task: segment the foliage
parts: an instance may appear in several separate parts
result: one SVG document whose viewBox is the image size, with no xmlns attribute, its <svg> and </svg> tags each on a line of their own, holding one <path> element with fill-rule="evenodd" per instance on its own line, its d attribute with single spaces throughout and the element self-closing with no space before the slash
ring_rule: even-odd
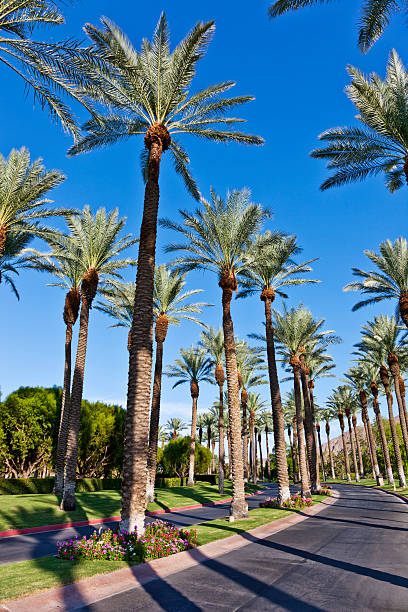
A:
<svg viewBox="0 0 408 612">
<path fill-rule="evenodd" d="M 288 499 L 282 502 L 279 497 L 271 498 L 267 498 L 260 503 L 260 508 L 271 508 L 294 509 L 300 509 L 312 506 L 312 499 L 303 497 L 299 494 L 294 494 Z"/>
<path fill-rule="evenodd" d="M 322 495 L 331 496 L 332 494 L 332 487 L 328 485 L 324 485 L 319 491 L 319 494 Z"/>
<path fill-rule="evenodd" d="M 187 475 L 189 465 L 190 449 L 190 436 L 182 437 L 170 441 L 165 447 L 163 451 L 163 456 L 162 460 L 165 473 L 171 474 L 175 474 L 181 478 Z M 202 473 L 206 472 L 211 462 L 212 456 L 210 450 L 202 446 L 196 441 L 195 456 L 195 469 L 198 473 Z"/>
<path fill-rule="evenodd" d="M 137 538 L 137 531 L 130 533 L 125 531 L 116 533 L 111 529 L 96 531 L 89 537 L 84 536 L 81 540 L 76 536 L 72 539 L 57 544 L 59 558 L 71 560 L 77 559 L 90 560 L 124 560 L 136 563 L 163 557 L 193 548 L 196 544 L 197 530 L 185 530 L 179 529 L 172 524 L 158 520 L 147 525 L 144 536 Z"/>
<path fill-rule="evenodd" d="M 23 233 L 14 231 L 6 233 L 6 238 L 4 246 L 4 252 L 0 256 L 0 283 L 3 282 L 9 286 L 18 300 L 20 298 L 19 293 L 16 287 L 15 281 L 10 274 L 13 274 L 18 276 L 20 268 L 29 267 L 28 263 L 28 259 L 26 255 L 22 254 L 22 250 L 27 246 L 31 239 L 30 235 Z"/>
<path fill-rule="evenodd" d="M 383 418 L 383 422 L 386 439 L 387 439 L 391 465 L 396 467 L 396 461 L 394 445 L 393 445 L 390 425 L 388 419 Z M 400 449 L 404 472 L 408 472 L 408 461 L 406 455 L 402 432 L 400 424 L 396 418 L 395 423 L 399 445 Z M 377 458 L 380 472 L 384 474 L 386 473 L 383 456 L 381 449 L 381 439 L 377 424 L 372 426 L 377 445 Z"/>
</svg>

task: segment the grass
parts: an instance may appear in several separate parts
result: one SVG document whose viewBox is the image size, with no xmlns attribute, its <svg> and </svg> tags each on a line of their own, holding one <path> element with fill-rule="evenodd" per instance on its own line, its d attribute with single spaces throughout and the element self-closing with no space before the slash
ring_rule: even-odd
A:
<svg viewBox="0 0 408 612">
<path fill-rule="evenodd" d="M 395 491 L 399 493 L 408 497 L 408 487 L 402 488 L 404 487 L 393 486 L 389 484 L 385 483 L 382 487 L 376 487 L 376 479 L 363 479 L 358 482 L 353 481 L 349 483 L 345 480 L 339 479 L 332 479 L 329 481 L 327 481 L 327 484 L 333 483 L 337 483 L 357 485 L 367 486 L 385 490 L 390 491 Z M 396 478 L 396 482 L 399 480 Z"/>
<path fill-rule="evenodd" d="M 104 574 L 130 566 L 127 562 L 119 561 L 71 561 L 58 559 L 51 556 L 47 556 L 32 560 L 14 563 L 2 566 L 0 576 L 0 602 L 1 602 L 80 581 L 98 574 Z M 201 524 L 196 527 L 198 534 L 197 545 L 202 545 L 212 541 L 226 538 L 232 535 L 241 533 L 273 521 L 288 515 L 288 512 L 297 512 L 293 510 L 272 509 L 258 508 L 250 511 L 250 518 L 231 523 L 226 519 L 216 520 Z M 312 497 L 314 504 L 326 499 L 326 496 L 317 496 Z"/>
<path fill-rule="evenodd" d="M 120 491 L 113 490 L 111 491 L 85 492 L 76 494 L 77 508 L 74 512 L 66 512 L 59 509 L 59 500 L 55 495 L 47 494 L 0 495 L 0 531 L 11 529 L 49 525 L 116 516 L 120 515 Z M 232 497 L 232 482 L 226 481 L 224 495 L 219 495 L 217 485 L 201 483 L 192 488 L 188 487 L 178 487 L 166 489 L 156 489 L 157 501 L 148 505 L 148 511 L 172 508 L 189 505 L 206 503 L 212 501 L 216 501 Z M 248 485 L 248 493 L 253 492 L 261 488 L 254 485 Z"/>
</svg>

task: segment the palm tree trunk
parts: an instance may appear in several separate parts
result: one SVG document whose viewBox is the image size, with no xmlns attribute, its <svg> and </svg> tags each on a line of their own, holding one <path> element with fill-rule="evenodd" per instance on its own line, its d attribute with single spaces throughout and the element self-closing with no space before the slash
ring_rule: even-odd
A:
<svg viewBox="0 0 408 612">
<path fill-rule="evenodd" d="M 302 497 L 311 498 L 306 462 L 305 445 L 303 433 L 303 416 L 301 400 L 301 394 L 299 374 L 299 368 L 300 364 L 298 358 L 296 364 L 292 358 L 293 363 L 291 363 L 293 369 L 294 381 L 294 391 L 296 410 L 296 418 L 298 441 L 299 463 L 299 468 L 301 483 L 301 491 Z"/>
<path fill-rule="evenodd" d="M 67 443 L 67 452 L 65 468 L 63 498 L 61 502 L 61 509 L 68 511 L 75 510 L 76 506 L 75 493 L 75 488 L 78 454 L 79 431 L 84 377 L 90 308 L 97 290 L 98 282 L 98 275 L 95 269 L 89 269 L 84 276 L 82 281 L 81 290 L 82 302 L 80 316 L 80 324 L 75 367 L 74 372 L 72 386 Z"/>
<path fill-rule="evenodd" d="M 293 475 L 293 482 L 294 484 L 299 482 L 299 472 L 298 465 L 299 467 L 298 456 L 297 431 L 296 417 L 293 420 L 293 438 L 292 453 Z"/>
<path fill-rule="evenodd" d="M 384 484 L 382 476 L 379 469 L 377 458 L 376 447 L 371 425 L 368 414 L 368 409 L 367 398 L 364 390 L 360 389 L 359 396 L 362 408 L 362 413 L 363 421 L 366 425 L 368 442 L 371 453 L 372 463 L 374 473 L 378 486 L 382 486 Z M 375 411 L 377 403 L 375 392 L 378 394 L 378 388 L 376 383 L 371 383 L 371 390 L 374 396 L 373 401 Z M 388 456 L 388 463 L 389 461 L 388 447 L 386 443 L 386 455 L 383 454 L 386 469 L 387 471 L 386 456 Z M 390 470 L 392 479 L 393 480 L 392 470 Z M 382 424 L 382 420 L 380 415 L 381 426 Z M 379 426 L 380 435 L 381 437 L 381 431 Z M 378 419 L 376 424 L 379 424 Z"/>
<path fill-rule="evenodd" d="M 242 389 L 241 394 L 242 420 L 242 452 L 243 460 L 244 478 L 244 482 L 248 482 L 249 475 L 248 456 L 248 446 L 249 442 L 248 437 L 248 431 L 247 408 L 247 393 L 245 389 Z"/>
<path fill-rule="evenodd" d="M 381 366 L 380 371 L 380 376 L 385 390 L 389 415 L 389 421 L 396 460 L 399 483 L 400 487 L 406 488 L 406 481 L 400 449 L 392 407 L 393 402 L 392 395 L 390 390 L 388 372 L 387 368 L 385 366 Z"/>
<path fill-rule="evenodd" d="M 351 417 L 350 411 L 346 410 L 347 420 L 348 418 L 349 433 L 349 437 L 351 446 L 353 463 L 356 483 L 360 481 L 359 471 L 358 469 L 356 451 L 353 436 Z"/>
<path fill-rule="evenodd" d="M 273 292 L 273 290 L 264 289 L 261 295 L 261 300 L 264 301 L 266 330 L 268 368 L 272 408 L 273 428 L 278 487 L 278 497 L 281 503 L 290 498 L 289 479 L 284 432 L 284 420 L 279 381 L 277 371 L 271 308 Z"/>
<path fill-rule="evenodd" d="M 328 421 L 326 421 L 326 431 L 327 441 L 329 456 L 331 472 L 331 476 L 334 480 L 336 477 L 335 473 L 333 456 L 330 441 L 330 426 Z"/>
<path fill-rule="evenodd" d="M 149 439 L 147 466 L 147 480 L 146 499 L 147 503 L 154 501 L 154 494 L 156 471 L 158 437 L 160 414 L 161 392 L 163 357 L 163 340 L 156 341 L 156 353 L 153 389 L 150 416 Z"/>
<path fill-rule="evenodd" d="M 400 371 L 398 357 L 394 354 L 388 354 L 388 362 L 390 369 L 394 382 L 395 394 L 397 401 L 399 412 L 399 417 L 400 423 L 403 439 L 406 456 L 408 459 L 408 435 L 405 417 L 404 407 L 401 394 L 400 383 Z"/>
<path fill-rule="evenodd" d="M 322 469 L 323 480 L 326 481 L 326 475 L 323 455 L 321 438 L 320 429 L 320 424 L 316 422 L 316 427 L 318 438 L 319 448 L 321 461 Z"/>
<path fill-rule="evenodd" d="M 212 440 L 212 460 L 211 464 L 212 468 L 212 473 L 215 473 L 216 468 L 215 455 L 216 442 L 214 437 Z"/>
<path fill-rule="evenodd" d="M 153 336 L 153 295 L 159 195 L 159 187 L 158 183 L 162 151 L 169 146 L 170 136 L 163 126 L 153 125 L 146 134 L 145 145 L 149 149 L 148 170 L 148 178 L 145 189 L 144 206 L 140 235 L 134 311 L 131 332 L 131 342 L 129 354 L 129 362 L 127 408 L 125 427 L 120 529 L 131 532 L 136 528 L 139 536 L 144 534 L 145 524 L 147 469 L 147 461 L 152 362 Z"/>
<path fill-rule="evenodd" d="M 363 478 L 365 477 L 363 460 L 362 457 L 361 447 L 359 438 L 357 430 L 357 418 L 355 414 L 353 414 L 352 417 L 352 421 L 357 451 L 359 466 L 360 473 L 360 477 Z"/>
<path fill-rule="evenodd" d="M 257 484 L 257 447 L 256 432 L 254 424 L 254 415 L 251 415 L 250 420 L 250 432 L 251 438 L 252 460 L 252 479 L 254 484 Z"/>
<path fill-rule="evenodd" d="M 267 474 L 267 478 L 269 481 L 271 477 L 270 464 L 269 445 L 268 433 L 269 433 L 267 426 L 265 429 L 266 453 L 266 464 Z"/>
<path fill-rule="evenodd" d="M 343 445 L 344 459 L 346 474 L 347 481 L 351 482 L 350 468 L 348 452 L 345 436 L 344 431 L 344 421 L 342 413 L 338 413 L 338 417 L 341 430 L 342 441 Z"/>
<path fill-rule="evenodd" d="M 229 480 L 233 480 L 233 467 L 231 455 L 231 441 L 230 430 L 228 426 L 227 431 L 227 444 L 228 450 L 229 470 L 229 474 L 228 476 Z"/>
<path fill-rule="evenodd" d="M 262 441 L 261 434 L 262 433 L 258 432 L 258 444 L 259 448 L 260 466 L 260 477 L 263 481 L 264 479 L 264 469 L 263 465 L 262 446 Z"/>
<path fill-rule="evenodd" d="M 218 473 L 219 477 L 218 488 L 219 493 L 224 494 L 225 463 L 224 436 L 224 418 L 223 395 L 223 385 L 219 384 L 219 452 Z"/>
<path fill-rule="evenodd" d="M 408 429 L 408 416 L 405 399 L 405 384 L 403 379 L 400 375 L 399 383 L 400 391 L 404 411 L 404 415 L 406 424 L 407 431 Z"/>
<path fill-rule="evenodd" d="M 235 276 L 226 274 L 221 277 L 219 284 L 222 290 L 223 323 L 225 356 L 226 366 L 229 410 L 229 420 L 231 436 L 231 452 L 233 467 L 233 477 L 232 488 L 233 498 L 230 508 L 230 520 L 236 520 L 248 516 L 248 507 L 245 497 L 244 477 L 242 451 L 241 434 L 241 423 L 239 389 L 234 332 L 233 323 L 230 312 L 230 306 L 233 292 L 237 285 Z"/>
<path fill-rule="evenodd" d="M 304 420 L 304 424 L 306 441 L 306 445 L 311 483 L 311 493 L 317 493 L 320 489 L 319 476 L 317 468 L 317 456 L 315 440 L 313 430 L 313 416 L 310 402 L 309 391 L 307 381 L 307 377 L 304 362 L 304 355 L 300 356 L 301 364 L 300 372 L 305 416 Z"/>
<path fill-rule="evenodd" d="M 197 395 L 192 395 L 192 411 L 191 434 L 190 449 L 189 470 L 188 477 L 187 486 L 194 487 L 194 479 L 195 457 L 196 428 L 197 420 Z"/>
<path fill-rule="evenodd" d="M 63 493 L 64 477 L 64 469 L 68 434 L 69 414 L 70 396 L 71 374 L 71 356 L 72 334 L 72 323 L 67 323 L 66 328 L 65 353 L 64 378 L 61 407 L 61 414 L 60 419 L 58 440 L 56 453 L 55 476 L 54 487 L 53 491 L 55 495 L 60 495 Z"/>
</svg>

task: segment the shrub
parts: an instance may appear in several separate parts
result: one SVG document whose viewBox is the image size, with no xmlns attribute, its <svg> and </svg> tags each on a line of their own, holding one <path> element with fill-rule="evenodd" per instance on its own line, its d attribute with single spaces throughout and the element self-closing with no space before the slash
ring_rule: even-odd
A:
<svg viewBox="0 0 408 612">
<path fill-rule="evenodd" d="M 170 474 L 175 474 L 181 478 L 187 476 L 190 458 L 190 436 L 182 437 L 170 441 L 165 447 L 163 451 L 162 461 L 164 472 Z M 195 471 L 202 473 L 206 472 L 211 462 L 212 456 L 210 450 L 202 446 L 196 441 L 195 456 Z"/>
<path fill-rule="evenodd" d="M 116 533 L 111 529 L 95 531 L 90 537 L 76 538 L 57 543 L 58 557 L 62 559 L 73 560 L 79 559 L 92 560 L 124 560 L 138 563 L 163 557 L 193 548 L 196 544 L 197 530 L 188 530 L 178 529 L 175 525 L 158 520 L 147 525 L 144 535 L 138 539 L 136 531 L 129 534 L 127 531 Z"/>
<path fill-rule="evenodd" d="M 294 509 L 300 509 L 306 507 L 310 507 L 312 504 L 312 500 L 309 498 L 304 498 L 299 494 L 294 494 L 287 500 L 282 503 L 278 497 L 272 498 L 266 498 L 264 501 L 260 502 L 260 507 L 267 508 Z"/>
<path fill-rule="evenodd" d="M 332 487 L 328 485 L 324 485 L 320 490 L 319 494 L 329 496 L 331 496 L 332 492 Z"/>
</svg>

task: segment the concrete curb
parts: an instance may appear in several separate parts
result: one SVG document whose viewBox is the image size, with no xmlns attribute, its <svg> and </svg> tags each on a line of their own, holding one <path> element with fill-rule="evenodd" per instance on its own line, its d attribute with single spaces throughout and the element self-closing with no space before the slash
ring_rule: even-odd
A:
<svg viewBox="0 0 408 612">
<path fill-rule="evenodd" d="M 8 530 L 4 531 L 0 531 L 0 538 L 12 537 L 18 535 L 33 534 L 52 531 L 56 531 L 67 528 L 95 525 L 113 522 L 117 522 L 121 520 L 121 516 L 114 516 L 116 517 L 101 518 L 65 523 L 34 527 Z M 186 510 L 197 509 L 203 507 L 210 507 L 231 502 L 233 498 L 232 497 L 221 500 L 199 504 L 183 506 L 172 508 L 166 510 L 164 509 L 153 511 L 146 511 L 145 516 L 152 516 L 169 513 L 173 513 Z M 261 489 L 260 491 L 246 495 L 246 498 L 251 497 L 261 492 Z"/>
<path fill-rule="evenodd" d="M 131 589 L 138 588 L 150 582 L 198 565 L 212 559 L 268 537 L 308 518 L 317 514 L 336 501 L 340 496 L 338 492 L 333 490 L 331 497 L 311 507 L 240 534 L 234 535 L 221 540 L 214 541 L 192 550 L 182 552 L 146 563 L 126 568 L 105 574 L 100 574 L 67 586 L 57 588 L 16 600 L 7 601 L 2 608 L 0 603 L 0 611 L 9 612 L 26 612 L 31 609 L 36 609 L 42 612 L 67 612 L 96 602 Z"/>
</svg>

